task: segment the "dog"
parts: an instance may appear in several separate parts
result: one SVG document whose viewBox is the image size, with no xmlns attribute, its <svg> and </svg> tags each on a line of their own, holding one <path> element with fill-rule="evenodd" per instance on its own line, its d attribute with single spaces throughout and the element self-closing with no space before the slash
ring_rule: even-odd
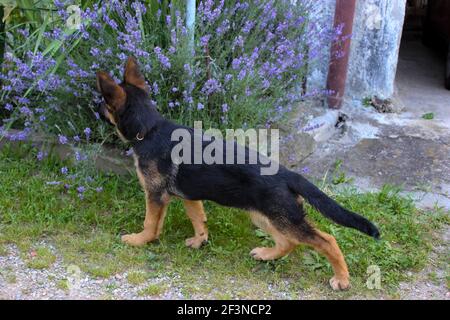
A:
<svg viewBox="0 0 450 320">
<path fill-rule="evenodd" d="M 99 109 L 101 116 L 114 125 L 120 138 L 131 145 L 133 149 L 137 175 L 145 193 L 146 209 L 143 231 L 122 236 L 122 241 L 133 246 L 141 246 L 158 239 L 162 231 L 167 208 L 172 197 L 177 197 L 183 199 L 186 212 L 192 223 L 195 232 L 194 236 L 186 240 L 186 246 L 199 249 L 208 239 L 207 220 L 202 201 L 207 200 L 226 206 L 248 210 L 254 224 L 271 235 L 275 243 L 274 247 L 260 247 L 252 249 L 249 255 L 258 260 L 271 260 L 280 258 L 290 253 L 301 243 L 311 246 L 328 259 L 334 271 L 334 275 L 329 282 L 333 290 L 343 290 L 349 288 L 349 272 L 343 255 L 334 237 L 317 229 L 306 221 L 303 206 L 304 199 L 326 217 L 340 225 L 356 229 L 377 239 L 381 236 L 377 227 L 365 218 L 342 207 L 302 176 L 280 165 L 277 173 L 272 175 L 261 175 L 259 170 L 262 164 L 193 164 L 177 163 L 171 159 L 171 151 L 175 143 L 170 138 L 175 129 L 184 128 L 193 134 L 193 129 L 181 126 L 163 118 L 150 98 L 148 88 L 135 58 L 129 57 L 125 66 L 123 81 L 119 84 L 106 72 L 100 71 L 96 73 L 97 87 L 104 99 Z M 208 143 L 202 143 L 204 149 Z"/>
</svg>

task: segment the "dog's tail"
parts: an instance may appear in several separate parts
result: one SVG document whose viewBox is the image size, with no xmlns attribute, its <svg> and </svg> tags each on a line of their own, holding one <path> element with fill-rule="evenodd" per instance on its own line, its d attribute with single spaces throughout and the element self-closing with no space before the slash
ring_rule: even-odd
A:
<svg viewBox="0 0 450 320">
<path fill-rule="evenodd" d="M 362 216 L 347 210 L 341 206 L 302 176 L 296 173 L 292 173 L 288 179 L 288 186 L 293 192 L 299 194 L 304 198 L 315 208 L 326 217 L 338 224 L 348 227 L 356 229 L 379 240 L 380 235 L 379 231 L 375 225 L 367 219 Z"/>
</svg>

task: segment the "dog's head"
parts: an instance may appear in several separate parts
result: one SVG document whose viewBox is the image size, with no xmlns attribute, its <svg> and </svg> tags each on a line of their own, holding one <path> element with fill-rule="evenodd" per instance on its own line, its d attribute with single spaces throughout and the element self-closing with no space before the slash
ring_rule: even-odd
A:
<svg viewBox="0 0 450 320">
<path fill-rule="evenodd" d="M 139 69 L 137 61 L 134 57 L 129 57 L 125 67 L 123 81 L 118 84 L 107 72 L 101 71 L 97 72 L 97 87 L 103 96 L 105 103 L 100 104 L 99 111 L 100 115 L 110 123 L 115 126 L 120 137 L 125 141 L 142 140 L 153 124 L 158 115 L 155 107 L 151 102 L 148 92 L 149 90 L 144 78 Z"/>
</svg>

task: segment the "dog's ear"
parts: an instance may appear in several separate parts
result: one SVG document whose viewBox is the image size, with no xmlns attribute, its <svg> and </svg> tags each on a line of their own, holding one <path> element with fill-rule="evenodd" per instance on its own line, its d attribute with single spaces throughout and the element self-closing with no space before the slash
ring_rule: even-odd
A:
<svg viewBox="0 0 450 320">
<path fill-rule="evenodd" d="M 139 66 L 137 61 L 135 57 L 130 56 L 127 61 L 126 64 L 124 74 L 124 82 L 128 84 L 130 84 L 139 88 L 147 92 L 150 90 L 146 84 L 145 79 L 139 69 Z"/>
<path fill-rule="evenodd" d="M 116 83 L 114 79 L 107 73 L 102 71 L 96 73 L 97 79 L 97 87 L 99 91 L 100 91 L 106 102 L 106 103 L 116 111 L 124 107 L 126 102 L 126 94 L 124 89 Z"/>
</svg>

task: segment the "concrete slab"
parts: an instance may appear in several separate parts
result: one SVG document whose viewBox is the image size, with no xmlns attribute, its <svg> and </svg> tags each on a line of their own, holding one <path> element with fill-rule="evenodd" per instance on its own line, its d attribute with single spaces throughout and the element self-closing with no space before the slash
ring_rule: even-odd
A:
<svg viewBox="0 0 450 320">
<path fill-rule="evenodd" d="M 441 121 L 450 127 L 450 90 L 446 90 L 444 86 L 445 78 L 445 57 L 436 51 L 426 47 L 417 41 L 405 41 L 402 43 L 398 65 L 396 80 L 397 94 L 402 101 L 406 109 L 406 116 L 413 118 L 420 118 L 425 112 L 433 112 L 435 115 L 435 120 Z"/>
<path fill-rule="evenodd" d="M 362 190 L 372 190 L 381 188 L 385 184 L 392 184 L 400 186 L 418 201 L 418 205 L 429 207 L 436 205 L 450 209 L 450 92 L 443 87 L 443 61 L 439 56 L 415 41 L 404 44 L 401 52 L 397 78 L 398 95 L 394 101 L 404 104 L 405 109 L 403 113 L 378 113 L 372 108 L 365 108 L 360 101 L 347 101 L 341 112 L 347 115 L 348 119 L 340 132 L 324 143 L 318 145 L 316 151 L 296 167 L 299 170 L 308 165 L 311 177 L 320 179 L 328 172 L 333 171 L 335 160 L 342 160 L 341 170 L 349 177 L 354 178 L 354 184 Z M 432 120 L 424 120 L 421 115 L 432 111 L 435 116 Z"/>
</svg>

